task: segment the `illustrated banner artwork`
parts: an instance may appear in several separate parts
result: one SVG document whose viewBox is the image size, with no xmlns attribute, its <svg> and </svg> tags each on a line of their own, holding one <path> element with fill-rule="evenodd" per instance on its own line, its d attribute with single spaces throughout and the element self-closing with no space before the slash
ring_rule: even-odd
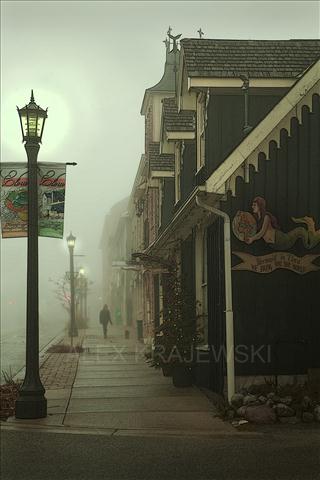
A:
<svg viewBox="0 0 320 480">
<path fill-rule="evenodd" d="M 231 268 L 234 270 L 242 270 L 251 271 L 257 273 L 270 273 L 279 268 L 286 269 L 302 275 L 314 271 L 320 270 L 320 267 L 312 263 L 315 259 L 320 258 L 320 254 L 309 254 L 301 257 L 285 252 L 276 252 L 262 256 L 256 256 L 246 253 L 237 251 L 232 253 L 240 258 L 243 262 Z"/>
<path fill-rule="evenodd" d="M 27 191 L 28 181 L 28 168 L 26 163 L 0 163 L 1 195 L 0 199 L 1 215 L 1 229 L 3 238 L 27 237 L 28 207 Z M 39 236 L 59 238 L 63 238 L 64 213 L 66 174 L 66 165 L 63 163 L 38 163 L 38 216 Z"/>
</svg>

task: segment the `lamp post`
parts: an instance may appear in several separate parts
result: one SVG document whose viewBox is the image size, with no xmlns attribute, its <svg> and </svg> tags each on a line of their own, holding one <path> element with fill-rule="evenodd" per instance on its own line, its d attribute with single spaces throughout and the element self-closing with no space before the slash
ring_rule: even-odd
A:
<svg viewBox="0 0 320 480">
<path fill-rule="evenodd" d="M 73 346 L 73 337 L 78 336 L 78 332 L 75 319 L 75 296 L 74 273 L 74 260 L 73 255 L 75 244 L 76 237 L 74 237 L 71 232 L 67 238 L 67 242 L 69 250 L 70 258 L 70 296 L 71 294 L 70 303 L 71 301 L 70 308 L 70 319 L 71 321 L 70 328 L 71 346 Z"/>
<path fill-rule="evenodd" d="M 88 281 L 86 273 L 84 268 L 80 268 L 79 272 L 80 280 L 81 295 L 82 301 L 82 308 L 81 306 L 82 317 L 86 326 L 88 319 L 88 317 L 87 298 L 88 292 Z"/>
<path fill-rule="evenodd" d="M 80 313 L 81 323 L 83 324 L 85 323 L 84 308 L 84 291 L 85 275 L 85 271 L 83 267 L 80 267 L 79 272 L 79 287 L 80 307 Z"/>
<path fill-rule="evenodd" d="M 88 321 L 88 308 L 87 304 L 88 288 L 88 281 L 87 277 L 85 277 L 84 282 L 84 314 L 86 325 Z"/>
<path fill-rule="evenodd" d="M 44 395 L 45 391 L 40 379 L 39 370 L 39 326 L 38 261 L 38 203 L 37 158 L 40 147 L 45 121 L 47 117 L 47 112 L 35 103 L 32 89 L 30 103 L 21 109 L 17 108 L 20 119 L 22 134 L 28 161 L 28 220 L 27 253 L 27 296 L 26 329 L 26 364 L 25 377 L 15 404 L 15 417 L 21 419 L 30 419 L 47 417 L 47 401 Z"/>
</svg>

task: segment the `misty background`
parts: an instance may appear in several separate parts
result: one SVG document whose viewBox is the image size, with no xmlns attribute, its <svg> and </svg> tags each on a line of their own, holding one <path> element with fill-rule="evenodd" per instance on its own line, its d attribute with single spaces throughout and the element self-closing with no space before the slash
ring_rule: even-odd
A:
<svg viewBox="0 0 320 480">
<path fill-rule="evenodd" d="M 105 215 L 114 203 L 129 195 L 141 155 L 144 150 L 144 118 L 139 114 L 145 89 L 157 83 L 163 74 L 165 58 L 165 37 L 170 24 L 174 35 L 181 33 L 183 37 L 197 37 L 200 26 L 206 38 L 261 39 L 320 38 L 320 1 L 314 1 L 36 1 L 1 1 L 1 162 L 26 162 L 16 105 L 21 107 L 29 102 L 31 89 L 34 89 L 35 101 L 43 108 L 48 107 L 48 117 L 38 158 L 38 162 L 78 162 L 76 167 L 68 167 L 65 212 L 65 238 L 71 231 L 76 237 L 75 255 L 86 255 L 75 259 L 76 269 L 83 265 L 92 283 L 88 303 L 91 320 L 98 323 L 97 314 L 101 306 L 101 256 L 99 245 Z M 13 334 L 23 346 L 25 331 L 26 288 L 26 253 L 27 239 L 1 239 L 1 343 L 8 346 L 2 350 L 3 365 L 15 363 L 17 355 L 11 345 Z M 66 323 L 67 315 L 55 297 L 53 280 L 61 279 L 69 268 L 69 255 L 65 239 L 39 238 L 40 298 L 40 333 L 42 344 L 56 334 Z"/>
</svg>

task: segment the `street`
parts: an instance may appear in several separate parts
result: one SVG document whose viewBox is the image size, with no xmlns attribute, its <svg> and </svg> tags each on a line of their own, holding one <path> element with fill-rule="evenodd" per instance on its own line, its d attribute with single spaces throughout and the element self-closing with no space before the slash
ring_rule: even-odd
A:
<svg viewBox="0 0 320 480">
<path fill-rule="evenodd" d="M 320 480 L 319 430 L 313 428 L 298 428 L 280 431 L 270 429 L 261 434 L 219 435 L 212 437 L 142 437 L 134 436 L 112 437 L 104 435 L 73 434 L 7 430 L 5 426 L 1 435 L 1 480 L 8 480 L 118 480 L 122 479 L 149 480 L 165 479 L 224 480 L 273 480 L 277 479 L 304 480 Z"/>
</svg>

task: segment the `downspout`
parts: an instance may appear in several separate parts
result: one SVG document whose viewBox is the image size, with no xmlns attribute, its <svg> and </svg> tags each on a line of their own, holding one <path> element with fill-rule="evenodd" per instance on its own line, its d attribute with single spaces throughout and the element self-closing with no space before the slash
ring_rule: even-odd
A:
<svg viewBox="0 0 320 480">
<path fill-rule="evenodd" d="M 225 302 L 226 310 L 225 308 L 226 320 L 225 318 L 226 326 L 226 352 L 227 356 L 226 360 L 227 364 L 227 389 L 228 401 L 230 401 L 235 392 L 235 382 L 234 359 L 234 332 L 233 315 L 232 292 L 231 256 L 230 217 L 226 213 L 220 210 L 202 202 L 197 194 L 196 199 L 196 204 L 200 207 L 210 212 L 223 218 L 224 222 L 224 255 L 225 277 Z"/>
</svg>

